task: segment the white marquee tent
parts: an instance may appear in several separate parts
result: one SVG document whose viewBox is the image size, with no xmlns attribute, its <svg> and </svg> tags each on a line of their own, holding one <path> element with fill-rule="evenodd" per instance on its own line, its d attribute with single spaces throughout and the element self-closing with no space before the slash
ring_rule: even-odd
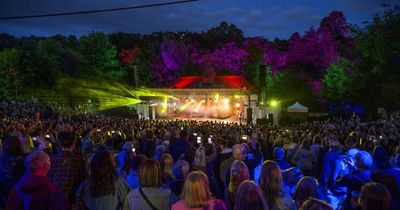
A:
<svg viewBox="0 0 400 210">
<path fill-rule="evenodd" d="M 287 107 L 287 112 L 305 113 L 307 113 L 308 112 L 308 108 L 302 105 L 298 102 L 296 102 L 292 105 Z"/>
</svg>

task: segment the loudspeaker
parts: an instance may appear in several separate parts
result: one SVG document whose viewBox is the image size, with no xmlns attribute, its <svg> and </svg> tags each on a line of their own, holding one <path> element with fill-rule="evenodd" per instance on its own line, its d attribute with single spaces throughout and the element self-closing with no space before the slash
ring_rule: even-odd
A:
<svg viewBox="0 0 400 210">
<path fill-rule="evenodd" d="M 252 108 L 247 108 L 247 124 L 251 124 L 252 122 Z"/>
<path fill-rule="evenodd" d="M 260 87 L 263 87 L 261 88 L 265 87 L 266 83 L 266 65 L 260 65 L 259 68 L 260 75 L 259 80 Z"/>
</svg>

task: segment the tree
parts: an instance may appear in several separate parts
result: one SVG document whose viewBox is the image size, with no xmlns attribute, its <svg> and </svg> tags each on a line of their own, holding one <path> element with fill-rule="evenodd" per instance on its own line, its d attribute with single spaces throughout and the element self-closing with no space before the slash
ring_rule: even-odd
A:
<svg viewBox="0 0 400 210">
<path fill-rule="evenodd" d="M 180 75 L 184 66 L 188 61 L 190 59 L 189 54 L 190 56 L 190 50 L 182 41 L 171 39 L 165 39 L 160 45 L 159 51 L 159 55 L 155 59 L 152 67 L 154 71 L 155 75 L 160 83 L 161 84 L 166 85 L 173 81 L 177 79 Z"/>
<path fill-rule="evenodd" d="M 31 63 L 31 67 L 35 68 L 36 66 L 36 71 L 34 71 L 36 80 L 37 83 L 41 83 L 40 85 L 50 86 L 54 84 L 63 69 L 60 57 L 62 49 L 61 43 L 52 39 L 45 39 L 38 42 L 36 50 L 31 53 L 35 53 L 34 58 Z"/>
<path fill-rule="evenodd" d="M 317 29 L 311 28 L 307 31 L 302 38 L 298 33 L 294 33 L 291 37 L 289 41 L 288 63 L 292 68 L 305 73 L 312 78 L 317 79 L 321 79 L 325 70 L 340 54 L 334 41 L 333 36 L 326 28 L 322 27 Z"/>
<path fill-rule="evenodd" d="M 400 45 L 398 40 L 400 39 L 400 5 L 386 10 L 382 15 L 376 14 L 372 22 L 367 25 L 364 30 L 356 27 L 355 34 L 355 40 L 356 52 L 359 56 L 356 61 L 356 65 L 349 78 L 350 82 L 348 87 L 351 98 L 365 107 L 370 111 L 374 111 L 379 107 L 385 107 L 388 111 L 398 110 L 400 106 L 400 99 L 392 96 L 398 94 L 400 75 Z"/>
<path fill-rule="evenodd" d="M 259 69 L 261 64 L 263 64 L 264 53 L 263 49 L 263 45 L 266 44 L 264 39 L 252 38 L 254 39 L 246 39 L 243 44 L 245 50 L 246 48 L 247 52 L 247 55 L 248 53 L 246 64 L 243 66 L 245 78 L 252 84 L 253 84 L 255 88 L 259 89 L 260 84 L 259 76 L 260 78 L 260 73 Z"/>
<path fill-rule="evenodd" d="M 17 43 L 17 39 L 13 36 L 10 35 L 6 33 L 0 33 L 0 50 L 2 50 L 8 48 L 13 48 L 15 47 Z"/>
<path fill-rule="evenodd" d="M 24 57 L 25 57 L 24 53 L 17 49 L 13 48 L 11 49 L 6 49 L 0 52 L 0 84 L 1 88 L 0 95 L 5 96 L 18 96 L 20 92 L 23 88 L 24 84 L 28 79 L 30 75 L 26 68 L 24 66 Z"/>
<path fill-rule="evenodd" d="M 219 47 L 224 44 L 231 42 L 238 44 L 241 44 L 244 39 L 243 33 L 241 29 L 237 28 L 236 25 L 227 23 L 228 22 L 223 21 L 217 26 L 208 30 L 206 33 L 201 34 L 200 39 L 198 40 L 200 45 L 206 49 L 214 49 Z"/>
<path fill-rule="evenodd" d="M 322 93 L 325 98 L 331 101 L 336 103 L 345 101 L 346 87 L 347 82 L 350 71 L 349 71 L 352 65 L 352 63 L 348 60 L 339 57 L 336 61 L 331 64 L 326 71 L 325 75 L 323 79 L 324 89 L 323 87 Z"/>
<path fill-rule="evenodd" d="M 82 36 L 79 41 L 79 48 L 80 52 L 84 55 L 88 62 L 100 75 L 102 74 L 106 75 L 108 72 L 112 76 L 115 72 L 120 70 L 119 67 L 119 62 L 117 58 L 117 51 L 115 46 L 110 43 L 107 36 L 102 33 L 98 32 L 93 32 L 86 36 Z M 115 74 L 118 75 L 118 73 Z"/>
<path fill-rule="evenodd" d="M 248 55 L 247 51 L 237 46 L 234 42 L 224 44 L 224 45 L 212 51 L 203 54 L 193 53 L 192 55 L 194 62 L 201 66 L 203 70 L 209 67 L 215 68 L 219 71 L 228 70 L 227 72 L 235 74 L 242 74 L 243 70 L 242 68 L 246 61 Z"/>
<path fill-rule="evenodd" d="M 127 80 L 136 87 L 139 85 L 139 81 L 138 66 L 139 60 L 138 56 L 140 53 L 140 49 L 137 47 L 135 47 L 131 49 L 122 49 L 118 55 L 120 59 L 121 63 L 126 70 L 127 74 Z"/>
<path fill-rule="evenodd" d="M 280 101 L 283 107 L 284 107 L 298 101 L 312 109 L 318 107 L 318 103 L 309 86 L 307 80 L 304 75 L 299 74 L 295 71 L 288 69 L 279 71 L 275 74 L 267 85 L 266 95 L 270 101 L 270 99 L 275 99 Z"/>
</svg>

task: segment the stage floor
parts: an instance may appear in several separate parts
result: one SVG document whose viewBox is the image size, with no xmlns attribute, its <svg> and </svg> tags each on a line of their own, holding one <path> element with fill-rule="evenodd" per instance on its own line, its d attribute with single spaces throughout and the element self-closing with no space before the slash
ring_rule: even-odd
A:
<svg viewBox="0 0 400 210">
<path fill-rule="evenodd" d="M 224 119 L 208 118 L 204 118 L 188 117 L 172 117 L 167 119 L 176 120 L 183 120 L 200 121 L 211 121 L 227 123 L 240 123 L 240 120 L 235 117 L 228 118 Z M 242 118 L 241 123 L 245 123 L 246 120 Z"/>
</svg>

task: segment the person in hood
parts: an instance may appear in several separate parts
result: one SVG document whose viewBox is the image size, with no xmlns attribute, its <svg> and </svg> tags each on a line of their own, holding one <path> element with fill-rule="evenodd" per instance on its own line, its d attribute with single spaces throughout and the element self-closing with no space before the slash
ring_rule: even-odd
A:
<svg viewBox="0 0 400 210">
<path fill-rule="evenodd" d="M 9 210 L 37 209 L 46 210 L 54 210 L 52 209 L 62 210 L 67 209 L 68 204 L 67 200 L 62 191 L 52 184 L 47 176 L 47 174 L 50 168 L 50 158 L 44 151 L 35 151 L 26 158 L 25 163 L 28 172 L 24 174 L 10 192 L 6 209 Z"/>
</svg>

